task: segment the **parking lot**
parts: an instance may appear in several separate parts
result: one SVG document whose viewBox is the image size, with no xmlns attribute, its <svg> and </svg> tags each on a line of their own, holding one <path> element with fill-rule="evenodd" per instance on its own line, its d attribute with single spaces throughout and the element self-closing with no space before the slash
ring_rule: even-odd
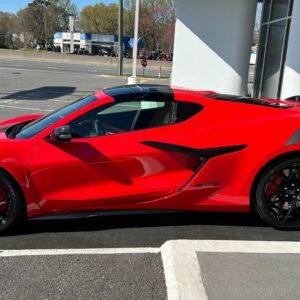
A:
<svg viewBox="0 0 300 300">
<path fill-rule="evenodd" d="M 187 213 L 151 213 L 130 215 L 106 216 L 88 219 L 32 221 L 18 229 L 12 234 L 0 237 L 1 281 L 1 299 L 158 299 L 196 299 L 189 295 L 181 296 L 180 280 L 192 279 L 193 271 L 204 282 L 202 286 L 197 283 L 195 292 L 211 299 L 293 299 L 299 299 L 299 293 L 296 286 L 300 273 L 298 266 L 299 253 L 296 242 L 300 241 L 300 232 L 279 231 L 265 225 L 255 214 Z M 91 73 L 85 65 L 69 66 L 37 62 L 16 62 L 0 58 L 0 120 L 24 114 L 38 113 L 45 114 L 103 87 L 120 85 L 127 83 L 127 78 L 110 76 L 98 69 Z M 173 253 L 178 253 L 175 259 L 185 257 L 187 269 L 182 268 L 179 276 L 176 270 L 177 262 L 182 267 L 182 261 L 165 260 Z M 174 240 L 215 241 L 204 244 L 164 244 Z M 148 83 L 168 84 L 168 80 L 146 79 Z M 241 241 L 260 241 L 260 244 L 235 244 Z M 192 249 L 189 253 L 179 252 L 181 248 Z M 257 272 L 262 272 L 258 278 L 250 282 Z M 191 254 L 191 264 L 189 262 L 187 254 Z M 245 270 L 243 278 L 238 274 Z M 244 281 L 246 293 L 242 290 Z M 234 285 L 234 293 L 229 292 Z M 234 244 L 226 244 L 221 241 L 229 242 Z M 231 249 L 228 254 L 225 249 Z M 269 241 L 280 242 L 274 244 Z M 213 247 L 219 250 L 213 251 Z"/>
</svg>

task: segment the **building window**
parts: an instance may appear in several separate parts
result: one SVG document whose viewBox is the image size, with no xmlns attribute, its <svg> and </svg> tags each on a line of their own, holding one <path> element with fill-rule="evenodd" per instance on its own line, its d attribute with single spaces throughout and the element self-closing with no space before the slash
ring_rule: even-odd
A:
<svg viewBox="0 0 300 300">
<path fill-rule="evenodd" d="M 265 0 L 264 3 L 262 16 L 262 22 L 257 66 L 254 90 L 254 97 L 280 98 L 282 76 L 285 59 L 288 38 L 292 12 L 293 0 Z"/>
</svg>

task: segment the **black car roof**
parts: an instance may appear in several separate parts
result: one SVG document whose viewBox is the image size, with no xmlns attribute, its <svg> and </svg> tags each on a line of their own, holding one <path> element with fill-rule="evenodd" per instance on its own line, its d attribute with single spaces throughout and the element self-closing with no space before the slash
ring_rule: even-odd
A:
<svg viewBox="0 0 300 300">
<path fill-rule="evenodd" d="M 104 89 L 103 92 L 108 95 L 112 97 L 117 101 L 135 101 L 139 100 L 148 101 L 152 101 L 155 99 L 159 99 L 159 97 L 162 97 L 164 101 L 174 101 L 175 96 L 173 90 L 169 86 L 149 84 L 141 85 L 127 85 L 110 88 Z"/>
</svg>

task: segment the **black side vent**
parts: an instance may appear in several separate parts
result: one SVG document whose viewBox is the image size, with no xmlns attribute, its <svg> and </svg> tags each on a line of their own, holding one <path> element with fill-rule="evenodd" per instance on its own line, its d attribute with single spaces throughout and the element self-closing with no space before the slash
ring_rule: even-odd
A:
<svg viewBox="0 0 300 300">
<path fill-rule="evenodd" d="M 248 104 L 264 106 L 275 108 L 280 108 L 285 109 L 293 107 L 294 106 L 290 105 L 280 102 L 273 102 L 255 98 L 240 96 L 225 94 L 208 94 L 204 96 L 215 100 L 219 100 L 235 102 Z"/>
<path fill-rule="evenodd" d="M 300 95 L 295 95 L 297 96 L 293 96 L 291 97 L 286 99 L 287 101 L 291 101 L 300 102 Z"/>
</svg>

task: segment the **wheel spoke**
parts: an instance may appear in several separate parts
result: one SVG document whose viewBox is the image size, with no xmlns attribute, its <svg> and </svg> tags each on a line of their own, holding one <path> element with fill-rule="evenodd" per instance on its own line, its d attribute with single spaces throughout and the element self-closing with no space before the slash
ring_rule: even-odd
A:
<svg viewBox="0 0 300 300">
<path fill-rule="evenodd" d="M 287 221 L 291 214 L 294 209 L 293 205 L 291 206 L 290 207 L 285 217 L 282 222 L 285 223 Z"/>
<path fill-rule="evenodd" d="M 299 181 L 300 177 L 300 164 L 298 165 L 296 165 L 297 178 Z"/>
<path fill-rule="evenodd" d="M 278 172 L 276 172 L 275 175 L 279 178 L 285 183 L 289 182 L 288 181 L 288 177 L 284 176 L 286 175 L 281 174 Z"/>
<path fill-rule="evenodd" d="M 266 205 L 270 207 L 271 207 L 273 206 L 278 208 L 278 205 L 275 204 L 281 204 L 279 203 L 285 202 L 283 198 L 282 200 L 279 196 L 277 200 L 273 200 L 271 199 L 267 201 L 269 202 L 266 202 Z M 274 194 L 273 198 L 275 196 Z"/>
<path fill-rule="evenodd" d="M 278 215 L 277 218 L 279 221 L 282 216 L 284 206 L 286 202 L 284 201 L 283 201 L 279 209 Z"/>
<path fill-rule="evenodd" d="M 272 182 L 271 180 L 271 185 L 273 188 L 273 186 L 279 190 L 281 190 L 282 187 L 273 180 Z"/>
<path fill-rule="evenodd" d="M 295 211 L 298 216 L 300 216 L 300 212 L 299 207 L 300 209 L 299 205 L 299 202 L 295 203 L 292 204 Z"/>
<path fill-rule="evenodd" d="M 290 168 L 289 171 L 288 180 L 289 182 L 295 180 L 295 181 L 299 178 L 298 173 L 299 166 L 296 170 L 295 166 L 294 166 Z"/>
<path fill-rule="evenodd" d="M 282 228 L 287 227 L 300 226 L 300 159 L 290 159 L 285 162 L 282 162 L 271 170 L 267 178 L 265 178 L 265 184 L 263 190 L 264 212 L 268 214 L 268 218 L 261 216 L 268 222 Z"/>
<path fill-rule="evenodd" d="M 270 201 L 272 201 L 273 198 L 274 199 L 279 198 L 280 200 L 281 196 L 281 194 L 278 190 L 277 192 L 270 194 L 266 192 L 265 195 L 269 197 L 267 200 Z M 273 201 L 277 201 L 278 200 L 273 200 Z"/>
</svg>

